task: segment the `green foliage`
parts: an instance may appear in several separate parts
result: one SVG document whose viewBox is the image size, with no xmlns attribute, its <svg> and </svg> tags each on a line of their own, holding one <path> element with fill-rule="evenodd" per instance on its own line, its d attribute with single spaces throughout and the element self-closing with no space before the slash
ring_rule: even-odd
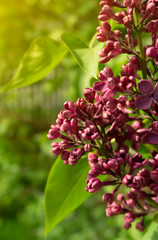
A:
<svg viewBox="0 0 158 240">
<path fill-rule="evenodd" d="M 98 55 L 98 51 L 102 48 L 103 44 L 104 43 L 100 43 L 95 46 L 96 47 L 90 48 L 78 38 L 70 34 L 66 33 L 62 35 L 62 39 L 68 48 L 69 50 L 75 58 L 77 62 L 83 71 L 90 74 L 92 77 L 97 78 L 98 68 L 98 62 L 99 58 Z"/>
<path fill-rule="evenodd" d="M 67 52 L 63 46 L 51 39 L 47 37 L 42 37 L 34 40 L 27 51 L 25 53 L 20 63 L 16 73 L 12 79 L 7 85 L 3 87 L 1 92 L 10 90 L 16 88 L 27 86 L 36 82 L 40 80 L 44 77 L 53 69 L 59 64 Z"/>
<path fill-rule="evenodd" d="M 151 222 L 153 223 L 149 225 L 147 230 L 145 234 L 142 236 L 141 240 L 157 240 L 158 238 L 158 223 Z"/>
<path fill-rule="evenodd" d="M 87 173 L 89 168 L 86 157 L 82 157 L 77 165 L 73 166 L 66 165 L 66 167 L 63 162 L 60 158 L 57 159 L 50 172 L 47 182 L 45 192 L 45 204 L 46 224 L 46 235 L 62 220 L 69 214 L 74 210 L 91 195 L 85 191 L 85 185 Z"/>
</svg>

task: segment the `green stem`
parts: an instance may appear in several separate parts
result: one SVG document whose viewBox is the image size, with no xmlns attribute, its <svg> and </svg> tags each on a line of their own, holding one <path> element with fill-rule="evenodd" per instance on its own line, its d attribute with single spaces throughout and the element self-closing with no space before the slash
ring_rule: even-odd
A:
<svg viewBox="0 0 158 240">
<path fill-rule="evenodd" d="M 142 71 L 143 77 L 143 79 L 146 79 L 147 77 L 147 65 L 145 60 L 144 49 L 142 41 L 141 30 L 138 30 L 137 26 L 138 26 L 137 20 L 136 9 L 133 9 L 133 17 L 135 28 L 135 30 L 138 42 L 140 52 L 140 56 L 139 59 Z"/>
<path fill-rule="evenodd" d="M 98 150 L 107 158 L 108 158 L 112 157 L 105 151 L 105 149 L 103 145 L 102 146 L 98 139 L 95 139 L 95 141 L 97 144 L 99 148 Z"/>
</svg>

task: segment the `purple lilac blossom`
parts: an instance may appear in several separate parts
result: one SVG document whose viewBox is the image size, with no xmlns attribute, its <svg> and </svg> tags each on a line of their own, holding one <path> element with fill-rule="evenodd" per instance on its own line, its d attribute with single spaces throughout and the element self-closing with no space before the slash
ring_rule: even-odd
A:
<svg viewBox="0 0 158 240">
<path fill-rule="evenodd" d="M 74 103 L 71 101 L 64 103 L 64 110 L 60 112 L 56 121 L 56 125 L 52 125 L 47 136 L 50 140 L 60 139 L 60 142 L 56 142 L 52 143 L 52 154 L 59 155 L 65 164 L 76 165 L 82 156 L 88 154 L 87 160 L 89 164 L 90 169 L 87 176 L 86 187 L 86 191 L 93 193 L 101 190 L 106 191 L 106 186 L 110 186 L 114 187 L 112 193 L 105 192 L 101 198 L 105 205 L 106 216 L 111 217 L 120 214 L 124 214 L 124 221 L 123 226 L 127 231 L 136 219 L 141 219 L 135 226 L 140 231 L 145 230 L 144 219 L 148 214 L 158 211 L 158 206 L 154 207 L 158 202 L 158 151 L 152 150 L 148 161 L 143 155 L 141 148 L 145 144 L 158 145 L 158 85 L 157 81 L 158 49 L 158 21 L 157 17 L 158 13 L 158 0 L 150 0 L 146 1 L 136 0 L 125 0 L 121 2 L 117 0 L 104 0 L 99 3 L 102 8 L 99 14 L 98 18 L 101 22 L 101 26 L 97 27 L 97 40 L 104 43 L 104 47 L 97 53 L 100 57 L 99 63 L 104 65 L 98 76 L 98 81 L 93 84 L 93 88 L 86 88 L 83 92 L 84 98 L 80 98 Z M 129 61 L 122 65 L 122 71 L 115 76 L 115 65 L 113 70 L 104 64 L 108 62 L 113 58 L 117 57 L 119 65 L 119 58 L 120 54 L 128 54 Z M 145 46 L 134 36 L 143 32 L 149 34 L 151 41 L 150 45 Z M 126 32 L 125 34 L 118 29 L 113 30 L 107 21 L 111 19 L 122 26 L 123 26 Z M 99 176 L 106 177 L 105 180 L 100 181 Z M 147 203 L 149 198 L 154 205 Z M 129 191 L 123 191 L 120 185 Z M 141 77 L 139 71 L 142 71 L 143 79 Z M 138 26 L 134 23 L 139 19 Z M 138 44 L 140 51 L 136 47 Z M 152 67 L 148 64 L 151 63 Z"/>
<path fill-rule="evenodd" d="M 153 83 L 152 80 L 146 79 L 142 79 L 144 80 L 140 80 L 138 84 L 138 88 L 139 92 L 143 95 L 137 96 L 136 101 L 136 107 L 140 109 L 146 109 L 150 108 L 151 105 L 153 100 L 157 103 L 158 103 L 158 84 L 155 85 L 155 88 Z"/>
</svg>

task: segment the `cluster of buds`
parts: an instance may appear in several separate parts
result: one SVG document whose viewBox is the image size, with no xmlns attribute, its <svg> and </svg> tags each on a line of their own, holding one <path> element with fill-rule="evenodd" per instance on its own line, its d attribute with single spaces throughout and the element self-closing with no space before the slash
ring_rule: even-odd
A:
<svg viewBox="0 0 158 240">
<path fill-rule="evenodd" d="M 106 66 L 101 70 L 98 77 L 98 81 L 94 83 L 92 88 L 85 88 L 83 93 L 84 98 L 78 100 L 74 103 L 70 101 L 64 104 L 64 110 L 60 112 L 56 121 L 56 125 L 52 125 L 47 136 L 50 140 L 61 139 L 52 143 L 52 153 L 61 157 L 65 164 L 75 165 L 83 155 L 88 154 L 87 158 L 90 168 L 87 176 L 86 187 L 86 191 L 91 193 L 106 189 L 106 186 L 113 186 L 112 193 L 105 192 L 102 197 L 102 201 L 106 204 L 106 215 L 110 217 L 120 214 L 124 214 L 124 221 L 123 226 L 126 230 L 130 228 L 135 219 L 141 219 L 135 226 L 139 231 L 143 231 L 145 227 L 144 222 L 144 218 L 149 214 L 158 212 L 158 152 L 156 148 L 158 144 L 158 32 L 158 0 L 143 1 L 139 0 L 125 0 L 121 2 L 117 0 L 104 0 L 100 2 L 101 10 L 98 18 L 101 22 L 101 26 L 97 28 L 98 33 L 96 37 L 98 41 L 105 42 L 103 49 L 99 51 L 100 63 L 105 64 L 113 58 L 117 57 L 119 62 L 119 54 L 128 54 L 129 61 L 122 66 L 122 70 L 119 75 L 114 76 L 113 70 Z M 144 47 L 142 39 L 142 34 L 151 36 L 151 42 Z M 109 19 L 121 25 L 119 29 L 111 30 Z M 150 152 L 146 152 L 147 157 L 143 156 L 145 149 L 151 149 Z M 123 25 L 124 32 L 119 31 Z M 147 143 L 149 148 L 144 148 Z"/>
</svg>

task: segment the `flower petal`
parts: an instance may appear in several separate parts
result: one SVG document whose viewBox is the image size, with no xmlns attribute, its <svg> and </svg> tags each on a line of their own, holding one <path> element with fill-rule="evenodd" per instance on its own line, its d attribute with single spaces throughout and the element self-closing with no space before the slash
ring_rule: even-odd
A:
<svg viewBox="0 0 158 240">
<path fill-rule="evenodd" d="M 155 86 L 153 93 L 153 98 L 158 104 L 158 82 Z"/>
<path fill-rule="evenodd" d="M 107 82 L 103 81 L 98 81 L 100 82 L 96 82 L 93 84 L 93 88 L 95 91 L 104 92 L 106 89 L 107 91 Z"/>
<path fill-rule="evenodd" d="M 158 38 L 157 38 L 155 47 L 157 48 L 158 51 Z"/>
<path fill-rule="evenodd" d="M 112 90 L 108 89 L 108 90 L 104 92 L 100 95 L 100 99 L 101 98 L 105 100 L 103 101 L 108 100 L 116 94 L 113 93 L 116 93 Z"/>
<path fill-rule="evenodd" d="M 155 62 L 157 66 L 158 64 L 158 54 L 155 59 Z"/>
<path fill-rule="evenodd" d="M 158 121 L 154 121 L 152 124 L 152 129 L 154 132 L 158 133 Z"/>
<path fill-rule="evenodd" d="M 152 93 L 154 89 L 154 85 L 152 81 L 148 79 L 143 79 L 145 80 L 140 80 L 138 84 L 138 88 L 140 93 L 145 94 L 151 94 Z"/>
<path fill-rule="evenodd" d="M 145 96 L 137 96 L 135 104 L 137 108 L 142 109 L 144 110 L 149 108 L 151 106 L 152 102 L 152 98 L 147 95 L 143 95 Z"/>
<path fill-rule="evenodd" d="M 147 133 L 144 137 L 145 142 L 148 142 L 146 143 L 157 145 L 158 143 L 158 134 L 156 133 L 149 132 L 151 133 Z"/>
</svg>

